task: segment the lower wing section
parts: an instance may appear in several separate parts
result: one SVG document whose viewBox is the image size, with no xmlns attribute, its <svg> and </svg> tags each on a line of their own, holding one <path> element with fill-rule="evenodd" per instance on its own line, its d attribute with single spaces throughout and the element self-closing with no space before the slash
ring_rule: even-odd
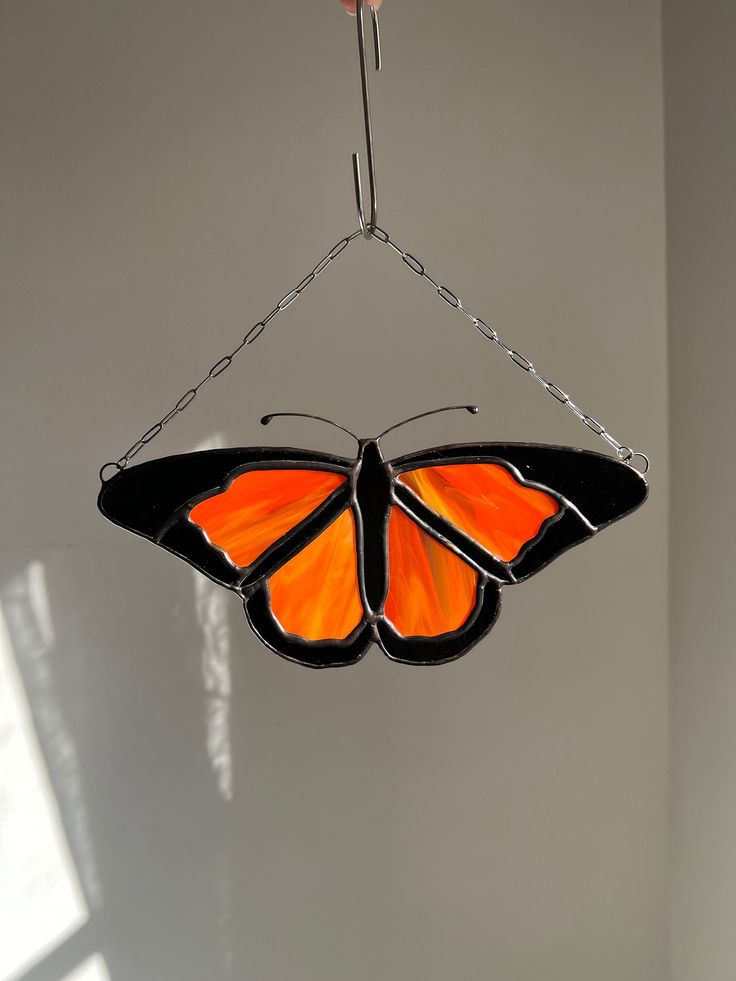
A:
<svg viewBox="0 0 736 981">
<path fill-rule="evenodd" d="M 389 582 L 383 620 L 378 626 L 380 642 L 388 656 L 397 661 L 419 664 L 440 663 L 456 659 L 469 650 L 493 625 L 500 606 L 500 588 L 426 531 L 399 507 L 392 507 L 388 532 Z"/>
<path fill-rule="evenodd" d="M 331 639 L 344 640 L 363 619 L 363 611 L 358 582 L 355 526 L 352 511 L 348 508 L 313 541 L 284 565 L 268 580 L 271 608 L 275 618 L 285 632 L 312 641 Z"/>
<path fill-rule="evenodd" d="M 476 606 L 479 574 L 462 559 L 430 536 L 406 514 L 397 507 L 392 507 L 388 535 L 389 559 L 389 587 L 384 614 L 399 634 L 406 636 L 437 636 L 459 630 L 471 615 Z"/>
<path fill-rule="evenodd" d="M 372 639 L 372 630 L 366 624 L 359 586 L 355 523 L 352 510 L 348 507 L 319 535 L 257 587 L 245 603 L 246 614 L 254 630 L 271 649 L 286 658 L 313 667 L 345 665 L 359 660 Z"/>
</svg>

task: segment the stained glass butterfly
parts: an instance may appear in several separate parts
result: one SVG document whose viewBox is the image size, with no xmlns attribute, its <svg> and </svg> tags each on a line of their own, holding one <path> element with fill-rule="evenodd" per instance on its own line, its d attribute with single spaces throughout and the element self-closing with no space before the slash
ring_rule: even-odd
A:
<svg viewBox="0 0 736 981">
<path fill-rule="evenodd" d="M 390 428 L 378 438 L 358 440 L 356 460 L 290 448 L 248 448 L 205 451 L 159 459 L 124 470 L 103 484 L 97 504 L 109 520 L 167 549 L 243 599 L 247 621 L 266 646 L 285 658 L 316 669 L 359 662 L 373 641 L 394 661 L 410 664 L 441 664 L 463 656 L 489 632 L 499 614 L 502 587 L 526 580 L 563 552 L 639 507 L 647 497 L 647 483 L 637 471 L 619 461 L 593 452 L 547 445 L 490 443 L 443 446 L 385 462 L 379 441 L 391 431 L 430 412 Z"/>
</svg>

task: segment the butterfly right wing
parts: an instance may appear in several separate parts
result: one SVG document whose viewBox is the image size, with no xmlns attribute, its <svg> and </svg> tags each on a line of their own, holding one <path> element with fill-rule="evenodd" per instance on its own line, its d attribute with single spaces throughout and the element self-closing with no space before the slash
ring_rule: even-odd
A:
<svg viewBox="0 0 736 981">
<path fill-rule="evenodd" d="M 372 631 L 365 621 L 359 590 L 355 530 L 348 480 L 353 461 L 296 449 L 215 450 L 155 460 L 121 472 L 103 485 L 98 504 L 103 514 L 115 523 L 173 552 L 218 583 L 242 595 L 246 616 L 260 639 L 279 655 L 310 667 L 335 666 L 359 661 L 372 640 Z"/>
<path fill-rule="evenodd" d="M 643 476 L 620 461 L 596 452 L 549 445 L 484 443 L 440 447 L 391 462 L 395 478 L 394 491 L 400 505 L 448 539 L 475 564 L 503 583 L 518 583 L 535 574 L 568 549 L 587 540 L 612 523 L 634 511 L 646 500 L 648 489 Z"/>
<path fill-rule="evenodd" d="M 628 466 L 599 454 L 561 447 L 520 444 L 480 444 L 443 447 L 391 461 L 394 503 L 389 522 L 388 575 L 389 583 L 384 622 L 378 626 L 382 647 L 391 658 L 409 663 L 441 663 L 465 654 L 492 626 L 498 613 L 501 586 L 527 579 L 569 548 L 588 539 L 641 504 L 648 494 L 645 480 Z"/>
</svg>

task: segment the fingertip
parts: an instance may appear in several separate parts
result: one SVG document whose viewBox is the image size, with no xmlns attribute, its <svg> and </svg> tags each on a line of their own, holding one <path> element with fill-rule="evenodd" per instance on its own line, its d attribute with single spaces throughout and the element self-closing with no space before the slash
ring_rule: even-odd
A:
<svg viewBox="0 0 736 981">
<path fill-rule="evenodd" d="M 340 1 L 347 13 L 352 16 L 356 16 L 356 0 L 340 0 Z M 382 5 L 383 0 L 366 0 L 366 5 L 378 10 Z"/>
</svg>

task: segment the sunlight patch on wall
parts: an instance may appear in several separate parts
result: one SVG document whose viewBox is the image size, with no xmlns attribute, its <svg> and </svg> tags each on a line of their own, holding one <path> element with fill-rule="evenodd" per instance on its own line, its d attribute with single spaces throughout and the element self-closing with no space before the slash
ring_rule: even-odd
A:
<svg viewBox="0 0 736 981">
<path fill-rule="evenodd" d="M 201 666 L 205 697 L 205 724 L 208 756 L 217 779 L 218 789 L 224 800 L 231 801 L 233 794 L 233 772 L 230 730 L 231 695 L 231 667 L 230 663 L 231 631 L 228 615 L 228 595 L 224 590 L 196 571 L 194 577 L 195 603 L 196 616 L 202 631 L 203 643 Z M 224 440 L 220 434 L 214 434 L 211 438 L 196 446 L 194 451 L 200 451 L 223 448 Z"/>
<path fill-rule="evenodd" d="M 0 798 L 0 920 L 3 937 L 0 947 L 0 981 L 10 981 L 76 931 L 88 918 L 88 910 L 66 837 L 57 803 L 39 746 L 3 610 L 0 605 L 0 771 L 2 775 L 2 794 Z M 47 619 L 46 630 L 52 629 Z"/>
<path fill-rule="evenodd" d="M 227 594 L 218 586 L 196 572 L 194 585 L 196 615 L 202 631 L 204 643 L 201 658 L 202 677 L 205 693 L 205 720 L 208 756 L 217 777 L 218 789 L 225 800 L 231 800 L 233 793 L 233 774 L 230 729 L 231 689 L 231 675 L 230 656 L 231 634 L 227 610 Z"/>
<path fill-rule="evenodd" d="M 60 981 L 110 981 L 110 975 L 105 960 L 100 954 L 95 954 L 89 958 L 81 965 L 70 973 L 64 976 Z"/>
</svg>

